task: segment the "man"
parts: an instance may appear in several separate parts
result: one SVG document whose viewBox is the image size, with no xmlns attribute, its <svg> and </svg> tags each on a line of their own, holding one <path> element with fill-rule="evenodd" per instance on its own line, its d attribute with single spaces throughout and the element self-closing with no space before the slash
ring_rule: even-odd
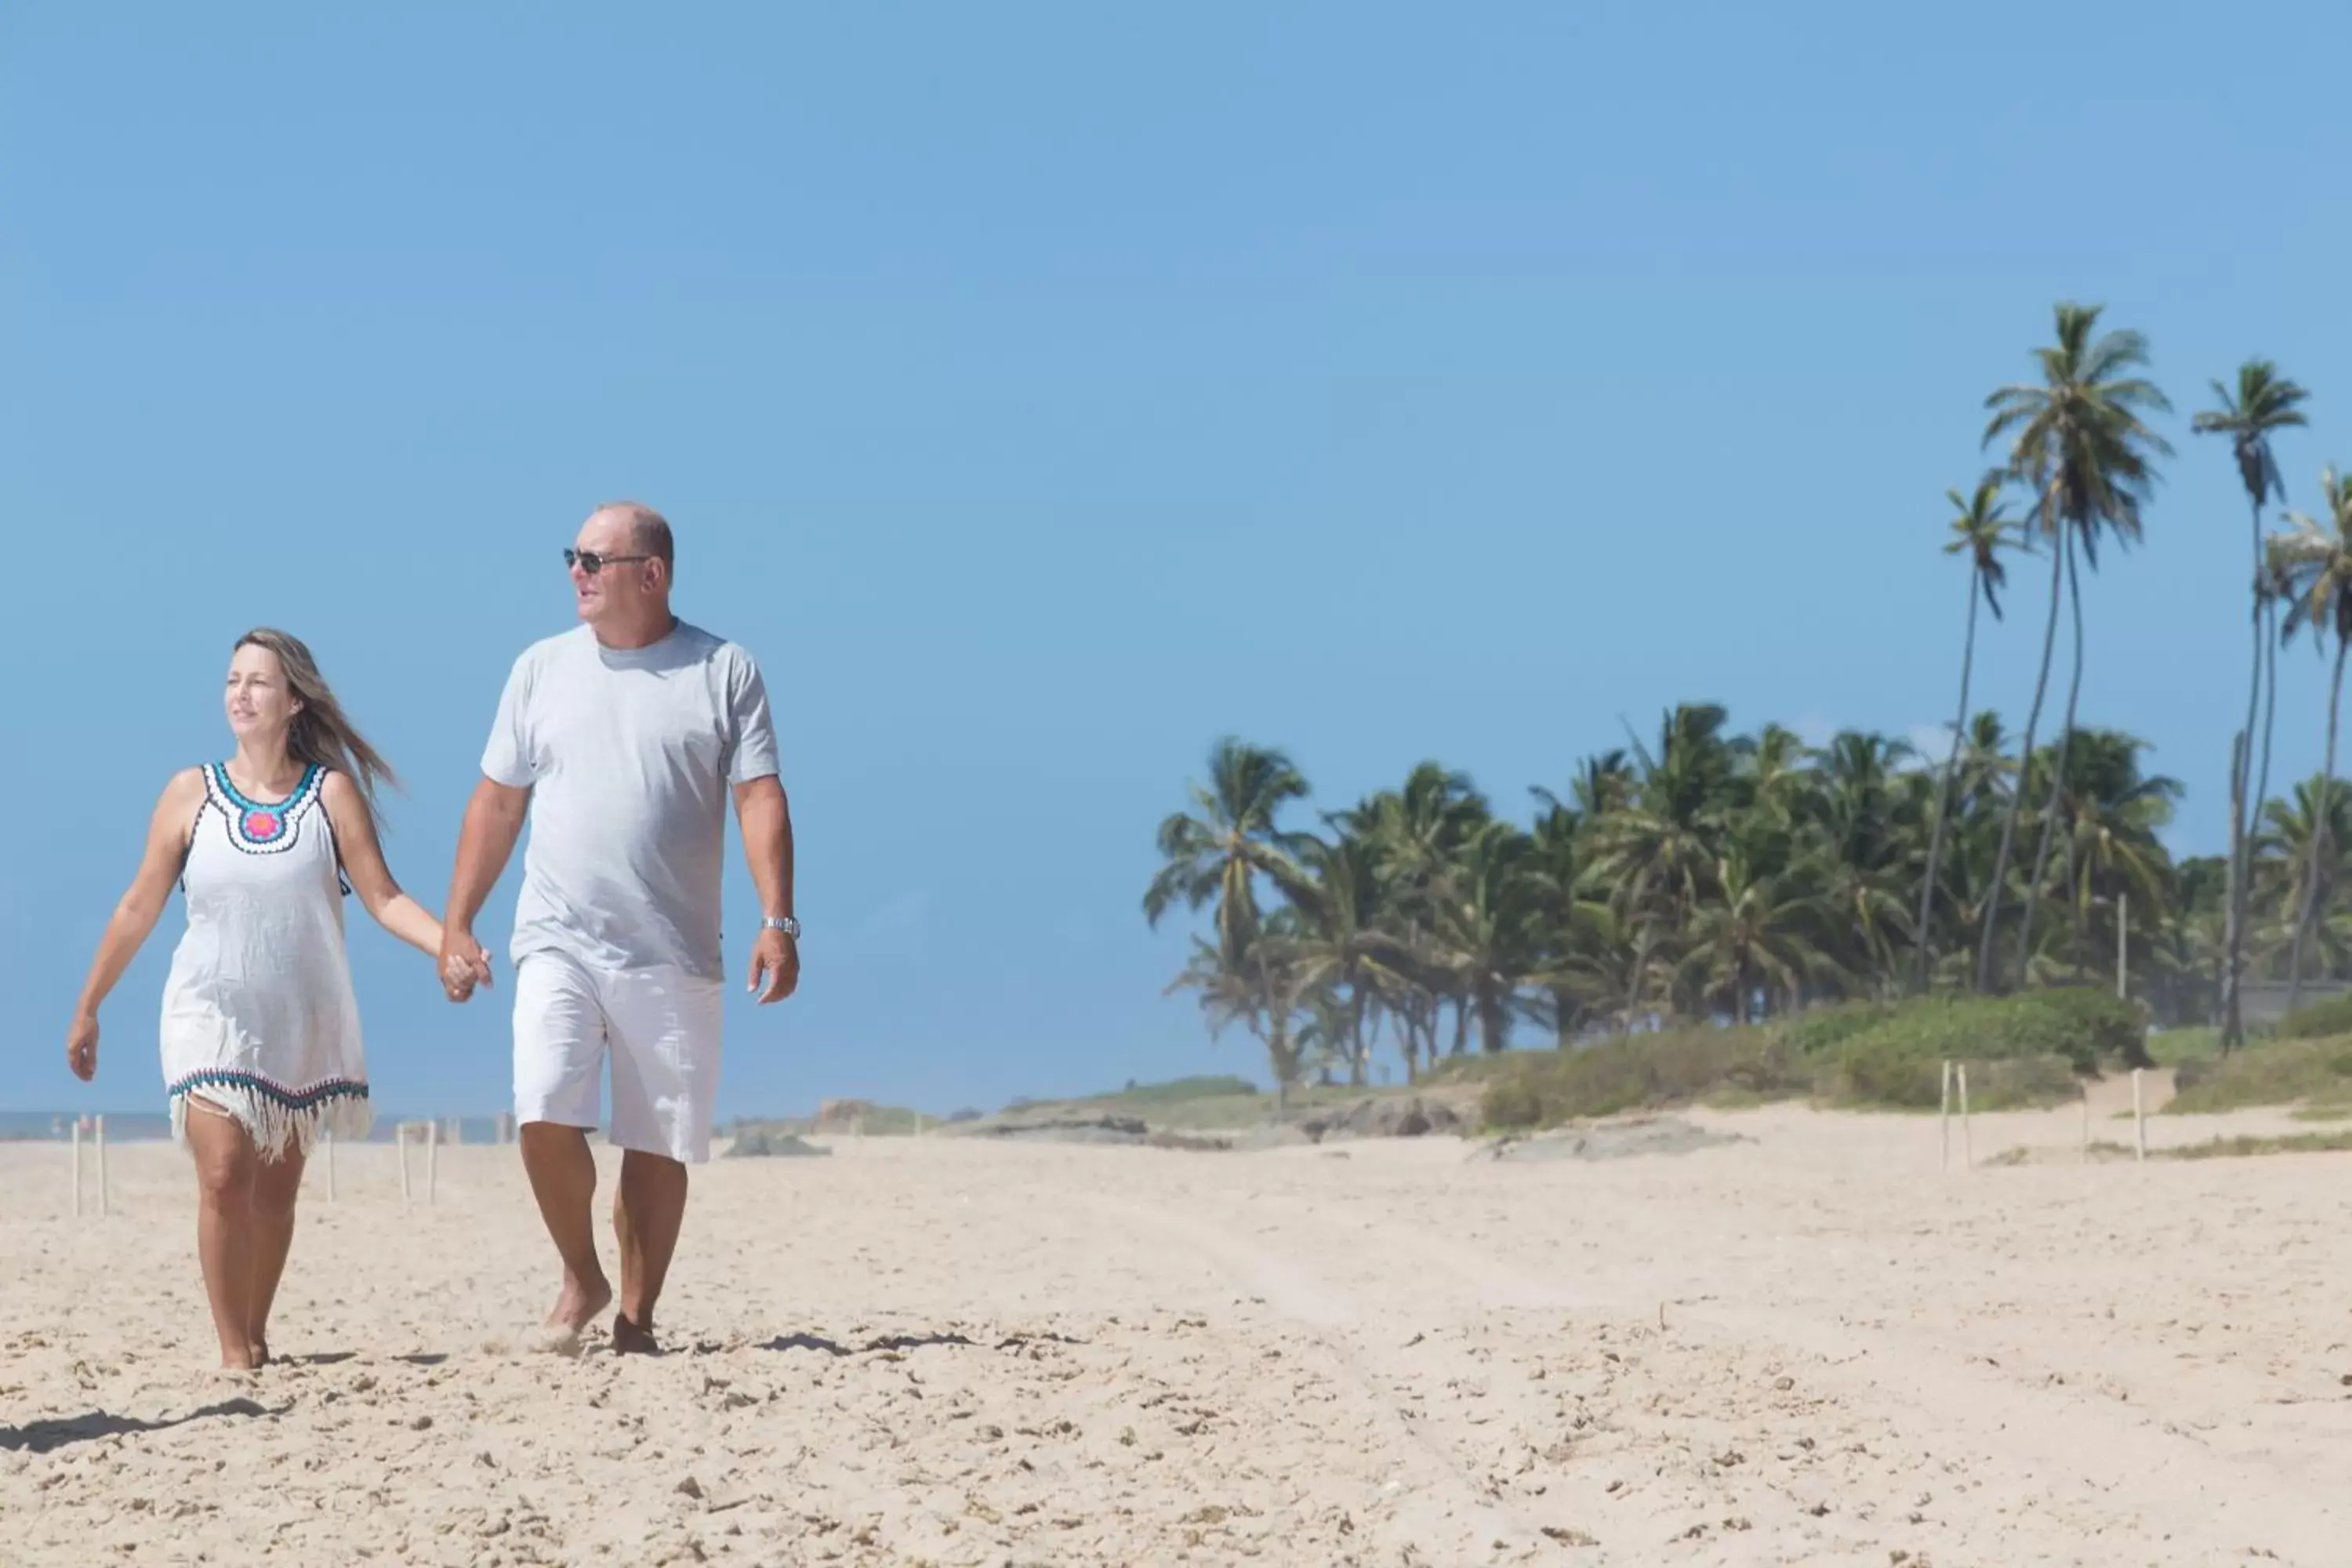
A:
<svg viewBox="0 0 2352 1568">
<path fill-rule="evenodd" d="M 576 1351 L 582 1331 L 614 1299 L 595 1247 L 591 1208 L 597 1175 L 585 1131 L 599 1123 L 599 1079 L 609 1050 L 613 1098 L 609 1140 L 625 1150 L 613 1213 L 622 1272 L 612 1342 L 618 1352 L 656 1351 L 654 1311 L 682 1224 L 689 1163 L 706 1161 L 719 1066 L 723 983 L 720 913 L 726 805 L 730 794 L 762 913 L 748 971 L 762 1005 L 792 994 L 799 976 L 790 818 L 763 684 L 750 654 L 672 614 L 673 534 L 651 509 L 625 501 L 598 508 L 565 552 L 581 626 L 528 647 L 508 678 L 463 825 L 445 921 L 441 976 L 450 999 L 462 1003 L 491 973 L 470 926 L 509 858 L 528 812 L 533 822 L 510 950 L 514 968 L 514 1090 L 523 1165 L 564 1269 L 547 1347 Z"/>
</svg>

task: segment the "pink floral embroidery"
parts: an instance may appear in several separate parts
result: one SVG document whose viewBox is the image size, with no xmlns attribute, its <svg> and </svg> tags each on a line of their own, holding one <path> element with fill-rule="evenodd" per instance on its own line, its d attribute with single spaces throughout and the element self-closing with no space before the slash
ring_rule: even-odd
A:
<svg viewBox="0 0 2352 1568">
<path fill-rule="evenodd" d="M 275 814 L 265 810 L 253 810 L 247 814 L 244 825 L 247 837 L 257 840 L 266 840 L 276 837 L 280 827 L 280 820 Z"/>
</svg>

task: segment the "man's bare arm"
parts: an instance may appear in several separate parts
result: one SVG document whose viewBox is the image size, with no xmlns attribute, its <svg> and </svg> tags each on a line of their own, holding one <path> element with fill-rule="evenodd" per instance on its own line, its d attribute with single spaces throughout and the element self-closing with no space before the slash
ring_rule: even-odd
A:
<svg viewBox="0 0 2352 1568">
<path fill-rule="evenodd" d="M 770 774 L 735 786 L 734 796 L 744 850 L 764 916 L 793 916 L 793 845 L 788 801 L 779 778 Z M 779 931 L 762 930 L 754 947 L 749 984 L 763 1004 L 787 997 L 796 989 L 800 965 L 796 942 Z"/>
<path fill-rule="evenodd" d="M 472 923 L 511 856 L 527 815 L 530 790 L 500 784 L 486 777 L 478 784 L 465 812 L 444 919 L 441 966 L 444 985 L 453 1000 L 465 1000 L 476 984 L 489 982 L 488 957 L 472 933 Z"/>
<path fill-rule="evenodd" d="M 793 845 L 787 796 L 777 776 L 769 775 L 737 785 L 733 793 L 746 856 L 763 914 L 781 917 L 793 915 Z"/>
</svg>

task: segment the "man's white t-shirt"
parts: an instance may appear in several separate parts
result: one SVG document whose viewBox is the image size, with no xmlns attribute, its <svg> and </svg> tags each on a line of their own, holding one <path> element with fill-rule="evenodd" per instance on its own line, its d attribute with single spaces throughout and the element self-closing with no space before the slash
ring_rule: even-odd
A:
<svg viewBox="0 0 2352 1568">
<path fill-rule="evenodd" d="M 536 643 L 519 657 L 507 681 L 481 763 L 484 774 L 500 785 L 531 789 L 530 830 L 509 955 L 516 964 L 533 952 L 555 950 L 607 971 L 675 967 L 700 978 L 723 979 L 720 908 L 726 821 L 734 785 L 779 773 L 776 743 L 762 679 L 748 651 L 680 620 L 662 640 L 635 650 L 604 647 L 586 625 Z"/>
</svg>

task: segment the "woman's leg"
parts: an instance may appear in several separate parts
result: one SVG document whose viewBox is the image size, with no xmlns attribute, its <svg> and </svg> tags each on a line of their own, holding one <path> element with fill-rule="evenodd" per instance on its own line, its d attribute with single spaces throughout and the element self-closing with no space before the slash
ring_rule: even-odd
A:
<svg viewBox="0 0 2352 1568">
<path fill-rule="evenodd" d="M 289 1251 L 295 1226 L 295 1210 L 306 1159 L 298 1143 L 289 1142 L 283 1154 L 276 1160 L 257 1160 L 252 1192 L 253 1237 L 252 1278 L 247 1335 L 255 1365 L 265 1364 L 268 1359 L 266 1330 L 273 1301 Z"/>
<path fill-rule="evenodd" d="M 253 1186 L 258 1162 L 252 1140 L 239 1122 L 213 1104 L 191 1093 L 185 1101 L 185 1135 L 194 1157 L 199 1188 L 198 1247 L 203 1274 L 225 1367 L 245 1369 L 255 1365 L 248 1331 L 254 1267 Z"/>
</svg>

